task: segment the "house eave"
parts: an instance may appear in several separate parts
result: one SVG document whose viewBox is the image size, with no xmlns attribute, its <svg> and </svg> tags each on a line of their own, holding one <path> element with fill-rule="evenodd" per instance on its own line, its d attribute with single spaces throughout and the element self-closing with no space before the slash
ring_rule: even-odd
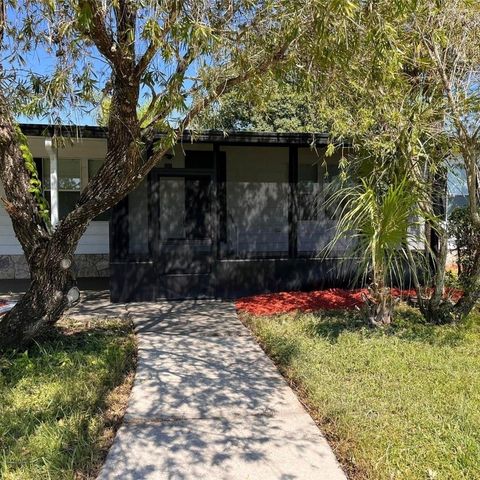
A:
<svg viewBox="0 0 480 480">
<path fill-rule="evenodd" d="M 331 140 L 328 133 L 321 132 L 315 133 L 303 133 L 297 132 L 285 133 L 271 132 L 221 131 L 215 130 L 195 132 L 187 130 L 178 138 L 178 143 L 212 143 L 226 145 L 272 145 L 323 146 L 328 144 Z M 108 136 L 108 129 L 104 127 L 94 126 L 67 125 L 63 126 L 55 126 L 46 124 L 30 123 L 32 124 L 21 123 L 20 127 L 23 133 L 28 136 L 32 136 L 49 137 L 55 134 L 75 138 L 106 139 Z M 159 139 L 164 136 L 159 133 L 156 138 Z"/>
<path fill-rule="evenodd" d="M 19 125 L 23 134 L 27 136 L 47 137 L 51 137 L 55 135 L 59 136 L 60 135 L 72 138 L 93 138 L 106 139 L 108 135 L 108 131 L 105 127 L 91 126 L 69 125 L 63 125 L 57 126 L 45 124 L 33 123 L 22 123 Z"/>
<path fill-rule="evenodd" d="M 265 132 L 210 131 L 198 132 L 185 131 L 179 140 L 182 143 L 212 143 L 226 145 L 291 145 L 306 146 L 315 145 L 320 146 L 329 144 L 329 135 L 326 133 L 299 133 L 295 132 L 289 133 Z M 161 138 L 161 134 L 157 137 Z"/>
</svg>

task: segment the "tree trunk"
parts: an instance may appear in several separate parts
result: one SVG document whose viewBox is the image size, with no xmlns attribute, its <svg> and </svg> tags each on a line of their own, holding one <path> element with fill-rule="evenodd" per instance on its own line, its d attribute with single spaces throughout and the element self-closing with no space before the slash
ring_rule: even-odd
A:
<svg viewBox="0 0 480 480">
<path fill-rule="evenodd" d="M 429 323 L 440 324 L 451 322 L 453 319 L 451 310 L 452 304 L 445 300 L 445 289 L 446 267 L 448 252 L 448 232 L 446 222 L 447 177 L 444 171 L 436 173 L 432 183 L 433 190 L 431 194 L 432 206 L 432 212 L 440 225 L 430 225 L 431 234 L 429 255 L 431 260 L 431 268 L 433 275 L 433 291 L 422 312 L 425 318 Z"/>
<path fill-rule="evenodd" d="M 49 240 L 37 249 L 35 255 L 27 257 L 31 278 L 28 290 L 12 310 L 0 318 L 0 350 L 24 346 L 50 326 L 57 322 L 61 317 L 68 305 L 68 292 L 75 284 L 75 279 L 72 273 L 73 255 L 79 240 L 89 223 L 85 222 L 69 229 L 60 227 L 52 235 Z"/>
<path fill-rule="evenodd" d="M 38 203 L 31 192 L 31 175 L 25 164 L 19 144 L 15 125 L 10 116 L 7 103 L 0 94 L 0 179 L 4 185 L 6 197 L 4 201 L 16 234 L 25 254 L 31 277 L 31 285 L 26 293 L 15 307 L 0 319 L 0 350 L 24 345 L 60 318 L 68 304 L 67 293 L 74 283 L 71 267 L 76 246 L 91 220 L 117 203 L 136 187 L 167 150 L 169 146 L 145 158 L 136 109 L 138 98 L 139 85 L 131 83 L 121 77 L 116 81 L 112 100 L 106 158 L 100 170 L 83 191 L 77 206 L 58 225 L 53 232 L 46 224 L 40 213 Z"/>
<path fill-rule="evenodd" d="M 437 230 L 436 234 L 438 237 L 438 250 L 433 252 L 435 265 L 434 269 L 433 286 L 433 290 L 431 298 L 428 301 L 425 311 L 426 320 L 431 323 L 447 323 L 451 321 L 450 305 L 444 301 L 445 287 L 445 276 L 448 251 L 448 234 L 446 228 L 441 231 Z"/>
<path fill-rule="evenodd" d="M 11 219 L 15 233 L 23 249 L 30 273 L 31 283 L 27 292 L 12 310 L 0 318 L 0 350 L 19 347 L 29 343 L 32 339 L 60 318 L 68 304 L 67 293 L 74 283 L 71 267 L 76 246 L 91 220 L 104 211 L 113 206 L 134 188 L 143 178 L 135 174 L 142 165 L 138 123 L 136 113 L 135 94 L 128 110 L 124 106 L 125 94 L 123 99 L 113 96 L 116 102 L 115 109 L 123 114 L 123 121 L 114 120 L 108 141 L 106 160 L 100 171 L 83 192 L 78 205 L 58 225 L 53 232 L 41 215 L 38 199 L 31 193 L 32 175 L 25 162 L 30 152 L 25 144 L 21 150 L 19 131 L 10 116 L 7 103 L 0 93 L 0 178 L 5 190 L 5 207 Z"/>
<path fill-rule="evenodd" d="M 63 293 L 72 280 L 68 270 L 59 273 L 51 268 L 51 264 L 55 263 L 58 251 L 48 247 L 51 234 L 50 224 L 43 207 L 39 180 L 34 161 L 26 143 L 26 139 L 20 131 L 12 115 L 13 110 L 8 98 L 0 90 L 0 179 L 5 191 L 5 198 L 0 198 L 11 219 L 14 232 L 21 245 L 30 269 L 32 282 L 28 291 L 17 305 L 8 313 L 0 317 L 0 350 L 19 346 L 42 330 L 46 324 L 57 319 L 65 307 L 66 299 Z M 0 31 L 3 40 L 4 20 L 4 11 L 1 7 Z"/>
<path fill-rule="evenodd" d="M 48 251 L 37 265 L 30 265 L 31 280 L 28 290 L 12 310 L 0 318 L 0 350 L 24 346 L 50 326 L 58 321 L 68 304 L 67 295 L 69 289 L 76 284 L 69 268 L 63 269 L 60 264 L 61 260 L 64 256 L 62 251 Z"/>
<path fill-rule="evenodd" d="M 369 289 L 371 298 L 365 298 L 364 308 L 370 324 L 374 326 L 383 326 L 390 325 L 392 321 L 394 304 L 390 288 L 386 287 L 385 282 L 385 271 L 383 265 L 383 258 L 381 253 L 377 255 L 374 252 L 374 261 L 372 266 L 373 280 L 372 284 Z"/>
<path fill-rule="evenodd" d="M 374 291 L 370 288 L 370 297 L 364 296 L 364 303 L 362 310 L 370 325 L 377 327 L 390 325 L 392 323 L 393 313 L 395 302 L 391 294 L 390 288 L 384 288 L 380 291 L 378 290 Z"/>
</svg>

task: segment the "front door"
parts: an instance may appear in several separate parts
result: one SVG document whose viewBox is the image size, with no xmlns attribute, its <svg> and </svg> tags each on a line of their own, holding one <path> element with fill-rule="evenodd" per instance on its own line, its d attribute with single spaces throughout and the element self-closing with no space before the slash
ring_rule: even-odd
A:
<svg viewBox="0 0 480 480">
<path fill-rule="evenodd" d="M 195 174 L 173 174 L 169 175 L 159 172 L 154 175 L 154 202 L 156 207 L 153 211 L 154 215 L 154 247 L 156 268 L 158 276 L 158 298 L 169 298 L 207 297 L 212 295 L 211 281 L 214 241 L 213 203 L 212 198 L 213 185 L 211 175 L 207 173 Z"/>
</svg>

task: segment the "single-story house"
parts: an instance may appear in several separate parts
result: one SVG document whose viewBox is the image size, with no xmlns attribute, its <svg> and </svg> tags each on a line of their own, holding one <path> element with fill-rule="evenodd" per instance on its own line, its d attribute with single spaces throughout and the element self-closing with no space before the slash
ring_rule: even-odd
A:
<svg viewBox="0 0 480 480">
<path fill-rule="evenodd" d="M 79 243 L 75 257 L 76 275 L 80 278 L 109 278 L 112 301 L 154 300 L 168 298 L 209 297 L 230 298 L 259 292 L 345 286 L 352 277 L 352 261 L 345 258 L 349 239 L 337 243 L 327 258 L 320 254 L 333 237 L 335 230 L 335 210 L 325 205 L 328 186 L 339 174 L 338 164 L 343 152 L 325 156 L 329 136 L 292 133 L 206 132 L 192 136 L 187 132 L 140 185 L 137 189 L 112 209 L 93 220 Z M 74 206 L 89 178 L 95 174 L 105 158 L 107 132 L 101 127 L 69 128 L 65 135 L 70 137 L 62 147 L 53 147 L 50 126 L 24 123 L 21 127 L 27 138 L 41 178 L 45 196 L 50 202 L 52 223 L 56 224 Z M 0 280 L 28 279 L 28 269 L 8 216 L 0 203 Z M 4 190 L 0 183 L 0 198 Z"/>
<path fill-rule="evenodd" d="M 193 136 L 186 132 L 176 146 L 132 193 L 112 209 L 94 220 L 80 241 L 75 256 L 77 277 L 110 277 L 111 298 L 115 301 L 151 300 L 163 298 L 212 297 L 233 297 L 256 292 L 344 285 L 349 279 L 348 268 L 340 261 L 346 245 L 338 244 L 332 258 L 324 259 L 318 255 L 334 234 L 334 213 L 324 206 L 325 187 L 338 175 L 339 153 L 325 157 L 328 136 L 290 133 L 240 133 L 207 132 Z M 81 127 L 67 132 L 71 138 L 61 147 L 52 147 L 51 129 L 45 125 L 23 124 L 21 128 L 27 138 L 43 183 L 44 193 L 51 205 L 52 223 L 57 223 L 75 204 L 82 189 L 99 168 L 106 154 L 106 130 L 99 127 Z M 28 279 L 28 270 L 9 218 L 0 205 L 0 279 Z M 0 196 L 4 192 L 0 183 Z"/>
</svg>

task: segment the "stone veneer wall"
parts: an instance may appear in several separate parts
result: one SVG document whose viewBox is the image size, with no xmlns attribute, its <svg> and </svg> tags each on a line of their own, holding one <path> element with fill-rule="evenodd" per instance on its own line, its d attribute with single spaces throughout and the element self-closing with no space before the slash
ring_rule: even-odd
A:
<svg viewBox="0 0 480 480">
<path fill-rule="evenodd" d="M 109 277 L 109 254 L 78 254 L 74 256 L 74 266 L 77 277 Z M 29 278 L 29 274 L 27 264 L 23 255 L 0 255 L 0 279 L 24 279 Z"/>
</svg>

